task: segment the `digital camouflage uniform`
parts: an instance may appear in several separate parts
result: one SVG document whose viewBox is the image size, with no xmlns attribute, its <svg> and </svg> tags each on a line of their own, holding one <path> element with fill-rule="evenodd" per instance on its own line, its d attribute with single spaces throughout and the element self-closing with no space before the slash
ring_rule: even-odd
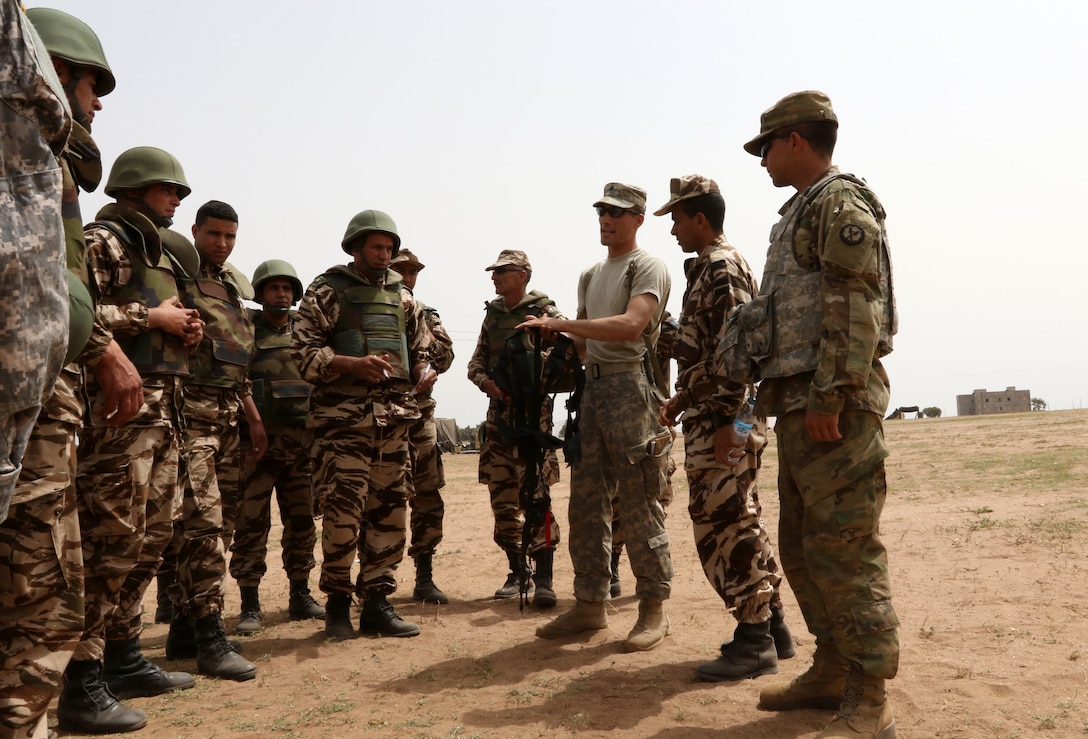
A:
<svg viewBox="0 0 1088 739">
<path fill-rule="evenodd" d="M 0 6 L 0 30 L 5 43 L 0 75 L 0 258 L 5 267 L 0 273 L 0 313 L 4 318 L 0 336 L 0 384 L 4 391 L 0 403 L 0 522 L 5 515 L 18 477 L 23 453 L 42 402 L 49 397 L 64 360 L 68 326 L 68 306 L 61 215 L 62 174 L 56 157 L 65 146 L 73 122 L 66 98 L 41 43 L 16 1 L 4 0 Z"/>
<path fill-rule="evenodd" d="M 244 459 L 241 504 L 231 547 L 230 574 L 242 587 L 258 586 L 267 571 L 267 545 L 271 522 L 271 499 L 274 488 L 282 527 L 282 562 L 289 579 L 306 581 L 315 565 L 314 550 L 316 543 L 310 433 L 305 427 L 311 388 L 300 376 L 297 365 L 290 354 L 293 327 L 299 318 L 295 311 L 290 312 L 287 324 L 279 330 L 265 321 L 262 310 L 249 310 L 256 333 L 256 353 L 249 367 L 253 398 L 261 415 L 268 439 L 268 450 L 259 461 Z M 243 432 L 243 452 L 249 448 Z"/>
<path fill-rule="evenodd" d="M 412 422 L 409 428 L 409 442 L 411 462 L 411 474 L 408 481 L 411 541 L 407 556 L 413 559 L 424 554 L 434 554 L 443 537 L 444 504 L 440 491 L 445 482 L 441 451 L 438 446 L 435 419 L 436 403 L 429 390 L 416 396 L 421 416 L 419 420 Z M 452 340 L 444 328 L 438 312 L 418 301 L 432 337 L 431 367 L 440 374 L 448 371 L 454 357 Z"/>
<path fill-rule="evenodd" d="M 706 577 L 729 609 L 735 608 L 738 622 L 757 623 L 768 620 L 770 601 L 781 578 L 761 512 L 757 482 L 761 454 L 766 444 L 766 422 L 757 418 L 746 445 L 747 453 L 735 468 L 715 461 L 714 434 L 725 418 L 732 418 L 740 409 L 750 391 L 745 385 L 730 382 L 715 365 L 715 354 L 726 315 L 737 305 L 748 302 L 757 291 L 757 283 L 744 257 L 721 235 L 697 256 L 684 262 L 687 282 L 674 350 L 677 366 L 678 411 L 684 411 L 682 426 L 685 446 L 685 467 L 689 488 L 689 508 L 698 552 Z"/>
<path fill-rule="evenodd" d="M 478 480 L 488 486 L 494 519 L 494 541 L 505 552 L 512 555 L 520 554 L 522 545 L 524 513 L 519 496 L 525 478 L 526 462 L 521 459 L 516 445 L 503 444 L 502 431 L 511 427 L 509 402 L 490 399 L 479 457 Z M 508 308 L 502 295 L 485 304 L 486 313 L 475 350 L 468 364 L 468 379 L 478 387 L 490 378 L 505 341 L 528 315 L 563 318 L 547 294 L 533 289 L 515 306 Z M 529 554 L 556 547 L 560 541 L 560 527 L 554 516 L 548 515 L 549 524 L 532 531 Z M 550 487 L 558 482 L 560 473 L 556 451 L 548 449 L 544 453 L 543 482 Z M 541 431 L 552 434 L 552 397 L 543 395 L 540 414 Z"/>
<path fill-rule="evenodd" d="M 87 225 L 88 263 L 99 297 L 97 313 L 140 373 L 143 383 L 144 405 L 133 419 L 120 427 L 106 426 L 98 414 L 105 396 L 91 374 L 87 379 L 89 426 L 80 437 L 78 486 L 84 561 L 88 563 L 86 583 L 87 598 L 85 634 L 74 659 L 101 660 L 104 640 L 138 639 L 142 629 L 142 599 L 171 537 L 177 490 L 181 384 L 188 371 L 188 350 L 178 337 L 148 326 L 148 309 L 178 295 L 174 265 L 162 246 L 158 230 L 147 217 L 126 206 L 109 204 L 98 213 L 96 222 Z"/>
<path fill-rule="evenodd" d="M 395 570 L 405 554 L 407 481 L 409 470 L 408 428 L 420 415 L 415 399 L 409 393 L 415 383 L 410 378 L 411 367 L 430 360 L 430 336 L 422 309 L 401 283 L 400 275 L 389 269 L 374 283 L 347 266 L 336 266 L 317 278 L 308 288 L 299 308 L 292 350 L 303 378 L 314 386 L 307 425 L 314 431 L 315 486 L 323 513 L 321 591 L 330 594 L 389 594 L 396 590 Z M 336 353 L 362 357 L 368 352 L 389 354 L 395 371 L 389 379 L 376 386 L 355 377 L 331 372 L 330 365 Z M 362 567 L 354 584 L 350 572 L 358 551 Z M 384 312 L 369 317 L 365 310 L 375 306 Z M 371 335 L 362 330 L 363 324 L 376 328 Z"/>
<path fill-rule="evenodd" d="M 886 498 L 885 458 L 888 454 L 881 421 L 889 403 L 890 383 L 879 358 L 890 352 L 896 322 L 889 261 L 883 229 L 884 211 L 875 195 L 864 184 L 832 167 L 825 176 L 786 203 L 772 235 L 760 296 L 776 291 L 773 331 L 779 350 L 759 363 L 762 377 L 756 413 L 777 418 L 780 512 L 779 547 L 784 571 L 817 643 L 832 644 L 850 662 L 861 666 L 867 676 L 892 678 L 898 665 L 897 617 L 893 609 L 886 551 L 879 537 L 879 520 Z M 805 429 L 805 411 L 839 415 L 840 441 L 812 442 Z"/>
<path fill-rule="evenodd" d="M 231 539 L 240 498 L 242 460 L 239 421 L 243 397 L 251 392 L 246 372 L 254 351 L 254 326 L 242 301 L 249 280 L 237 277 L 232 265 L 202 262 L 199 279 L 183 281 L 185 306 L 198 308 L 205 323 L 203 341 L 193 351 L 190 376 L 185 383 L 183 446 L 186 472 L 180 519 L 175 526 L 174 536 L 177 541 L 177 589 L 171 591 L 175 613 L 195 621 L 223 611 L 226 566 L 225 551 Z"/>
</svg>

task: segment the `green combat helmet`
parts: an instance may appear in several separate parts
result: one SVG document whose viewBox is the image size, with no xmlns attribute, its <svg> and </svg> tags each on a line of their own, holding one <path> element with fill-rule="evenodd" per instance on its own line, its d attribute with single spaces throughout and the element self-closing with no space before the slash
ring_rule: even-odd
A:
<svg viewBox="0 0 1088 739">
<path fill-rule="evenodd" d="M 273 259 L 261 263 L 254 271 L 252 281 L 253 288 L 259 303 L 263 284 L 267 279 L 277 277 L 289 280 L 292 286 L 293 296 L 292 305 L 300 300 L 303 294 L 303 286 L 291 264 L 283 260 Z"/>
<path fill-rule="evenodd" d="M 97 80 L 95 92 L 98 97 L 103 97 L 115 89 L 116 81 L 105 55 L 99 38 L 87 24 L 72 15 L 56 9 L 35 7 L 26 9 L 26 15 L 33 24 L 51 57 L 63 60 L 76 67 L 90 67 L 96 72 Z"/>
<path fill-rule="evenodd" d="M 380 232 L 389 234 L 394 240 L 393 257 L 397 256 L 399 252 L 401 241 L 397 231 L 396 225 L 392 218 L 384 212 L 376 210 L 365 210 L 355 215 L 349 223 L 342 242 L 342 248 L 346 253 L 351 254 L 350 243 L 358 237 L 370 232 Z"/>
<path fill-rule="evenodd" d="M 70 310 L 68 348 L 65 360 L 66 365 L 74 361 L 82 352 L 91 336 L 95 312 L 93 302 L 89 291 L 82 281 L 71 270 L 66 270 L 69 292 L 69 304 Z"/>
<path fill-rule="evenodd" d="M 189 195 L 191 191 L 180 163 L 174 156 L 163 150 L 153 147 L 143 146 L 127 150 L 118 156 L 111 169 L 104 192 L 109 196 L 116 198 L 125 190 L 132 189 L 139 190 L 158 183 L 172 184 L 178 186 L 178 199 L 183 199 Z"/>
</svg>

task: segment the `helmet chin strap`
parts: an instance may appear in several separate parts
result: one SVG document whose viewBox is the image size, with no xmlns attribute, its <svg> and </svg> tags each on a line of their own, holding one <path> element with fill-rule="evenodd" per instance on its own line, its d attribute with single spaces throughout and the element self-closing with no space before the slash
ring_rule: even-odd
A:
<svg viewBox="0 0 1088 739">
<path fill-rule="evenodd" d="M 89 132 L 91 131 L 91 121 L 81 107 L 76 96 L 76 90 L 83 76 L 84 67 L 74 65 L 69 63 L 69 67 L 70 71 L 68 81 L 62 84 L 68 99 L 74 119 L 80 125 Z"/>
</svg>

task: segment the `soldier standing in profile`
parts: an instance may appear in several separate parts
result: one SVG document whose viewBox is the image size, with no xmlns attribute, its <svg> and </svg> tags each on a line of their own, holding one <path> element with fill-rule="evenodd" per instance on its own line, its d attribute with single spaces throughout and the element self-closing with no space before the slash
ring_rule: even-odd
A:
<svg viewBox="0 0 1088 739">
<path fill-rule="evenodd" d="M 356 214 L 349 223 L 340 247 L 353 258 L 351 264 L 332 267 L 310 284 L 301 303 L 291 351 L 303 377 L 314 386 L 307 424 L 315 433 L 313 452 L 318 495 L 322 503 L 322 563 L 320 587 L 327 594 L 325 634 L 337 640 L 354 636 L 349 612 L 353 591 L 362 598 L 360 633 L 371 636 L 411 637 L 420 634 L 419 625 L 402 620 L 387 599 L 397 588 L 395 572 L 405 552 L 407 480 L 410 471 L 408 428 L 420 416 L 412 391 L 428 390 L 438 376 L 430 366 L 431 339 L 422 309 L 389 266 L 401 247 L 394 219 L 382 211 L 368 210 Z M 362 568 L 353 584 L 351 569 L 358 552 Z"/>
<path fill-rule="evenodd" d="M 445 485 L 442 454 L 437 442 L 437 430 L 435 422 L 435 402 L 429 390 L 415 392 L 421 415 L 419 420 L 412 423 L 409 432 L 411 467 L 408 492 L 409 496 L 411 542 L 407 554 L 415 562 L 416 574 L 412 600 L 438 604 L 448 604 L 448 596 L 435 585 L 433 578 L 433 564 L 435 552 L 443 537 L 444 503 L 439 490 Z M 427 325 L 432 335 L 431 364 L 436 373 L 442 374 L 448 370 L 454 358 L 452 340 L 444 329 L 438 311 L 417 300 L 426 318 Z M 413 295 L 419 272 L 425 267 L 409 249 L 402 248 L 389 265 L 402 276 L 403 284 Z"/>
<path fill-rule="evenodd" d="M 311 438 L 306 423 L 311 387 L 301 376 L 290 352 L 293 330 L 299 316 L 292 308 L 303 296 L 303 287 L 293 266 L 283 260 L 267 260 L 256 267 L 252 281 L 255 297 L 263 308 L 248 311 L 255 330 L 256 353 L 249 366 L 253 400 L 262 420 L 267 438 L 267 452 L 260 460 L 253 458 L 247 432 L 242 433 L 243 466 L 240 503 L 231 550 L 230 573 L 240 586 L 242 615 L 234 631 L 238 634 L 254 634 L 261 628 L 260 583 L 267 570 L 267 545 L 271 522 L 271 499 L 274 488 L 283 530 L 281 544 L 283 566 L 290 583 L 288 613 L 291 620 L 324 618 L 326 610 L 315 601 L 309 589 L 309 574 L 316 565 L 314 554 L 316 534 L 310 450 Z"/>
<path fill-rule="evenodd" d="M 509 401 L 492 377 L 504 344 L 528 316 L 563 317 L 547 294 L 536 290 L 526 290 L 533 270 L 524 251 L 502 249 L 497 260 L 485 269 L 491 272 L 497 297 L 486 304 L 486 313 L 476 348 L 468 364 L 468 379 L 490 398 L 484 427 L 485 433 L 479 456 L 479 481 L 488 485 L 491 505 L 495 520 L 494 540 L 506 554 L 510 568 L 505 582 L 495 593 L 495 598 L 505 599 L 518 597 L 522 572 L 521 555 L 525 514 L 520 495 L 530 461 L 522 458 L 516 445 L 505 443 L 502 436 L 512 432 L 514 423 Z M 554 550 L 560 540 L 560 527 L 548 508 L 543 525 L 530 532 L 529 553 L 535 561 L 533 605 L 543 608 L 555 607 L 556 602 L 553 581 Z M 559 465 L 555 450 L 543 450 L 542 482 L 549 487 L 559 481 Z M 552 398 L 544 394 L 540 410 L 541 431 L 550 435 L 552 428 Z"/>
</svg>

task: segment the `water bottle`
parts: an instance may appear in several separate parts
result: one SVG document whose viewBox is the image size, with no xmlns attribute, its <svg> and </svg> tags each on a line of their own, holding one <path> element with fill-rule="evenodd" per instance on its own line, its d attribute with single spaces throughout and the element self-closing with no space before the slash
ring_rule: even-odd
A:
<svg viewBox="0 0 1088 739">
<path fill-rule="evenodd" d="M 755 396 L 749 396 L 736 415 L 733 427 L 733 437 L 734 449 L 730 452 L 727 462 L 728 466 L 737 466 L 746 453 L 744 448 L 756 419 L 754 411 L 756 400 Z"/>
</svg>

